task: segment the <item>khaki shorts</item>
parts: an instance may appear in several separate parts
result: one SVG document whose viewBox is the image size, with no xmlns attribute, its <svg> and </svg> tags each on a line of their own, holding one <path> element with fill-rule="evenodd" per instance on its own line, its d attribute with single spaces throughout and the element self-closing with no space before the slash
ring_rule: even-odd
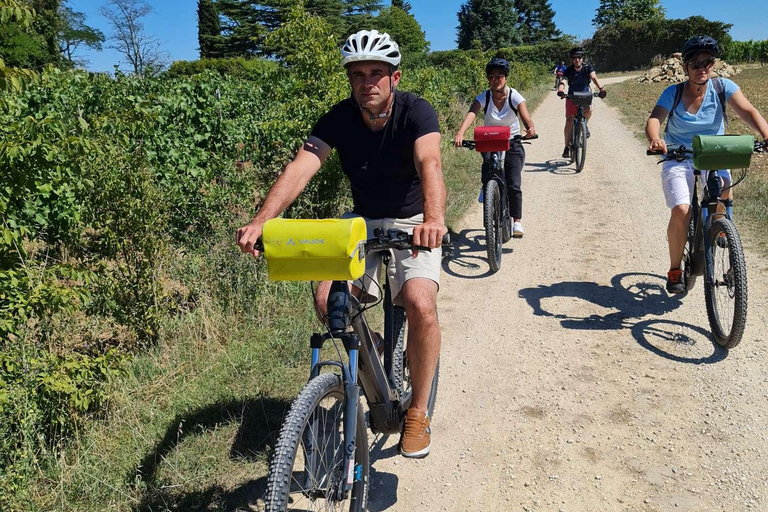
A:
<svg viewBox="0 0 768 512">
<path fill-rule="evenodd" d="M 392 255 L 386 272 L 389 280 L 393 302 L 398 305 L 404 305 L 400 293 L 405 282 L 414 278 L 427 278 L 439 285 L 442 255 L 441 247 L 428 252 L 420 251 L 415 258 L 409 250 L 391 250 Z M 368 300 L 378 300 L 380 289 L 379 278 L 381 262 L 381 258 L 369 253 L 366 257 L 366 268 L 364 277 L 353 282 L 354 286 L 368 293 Z M 374 237 L 373 233 L 375 229 L 400 229 L 411 234 L 416 226 L 423 223 L 423 214 L 419 214 L 410 218 L 402 219 L 389 218 L 379 219 L 373 219 L 365 218 L 367 229 L 367 235 L 369 239 Z M 341 218 L 352 218 L 361 216 L 351 213 L 344 213 Z"/>
</svg>

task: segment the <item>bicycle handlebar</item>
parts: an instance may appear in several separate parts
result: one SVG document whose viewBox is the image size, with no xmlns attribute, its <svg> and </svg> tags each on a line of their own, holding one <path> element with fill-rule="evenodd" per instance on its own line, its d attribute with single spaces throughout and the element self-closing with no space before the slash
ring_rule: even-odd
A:
<svg viewBox="0 0 768 512">
<path fill-rule="evenodd" d="M 392 229 L 385 231 L 382 229 L 375 229 L 374 234 L 375 238 L 367 240 L 364 244 L 366 253 L 372 251 L 378 251 L 391 249 L 406 250 L 414 249 L 414 250 L 429 252 L 433 249 L 427 247 L 413 245 L 413 236 L 401 230 Z M 262 253 L 264 252 L 263 238 L 259 237 L 254 245 L 254 249 Z M 450 234 L 446 233 L 442 238 L 441 245 L 450 245 Z"/>
<path fill-rule="evenodd" d="M 513 142 L 519 141 L 522 143 L 529 143 L 525 141 L 537 139 L 540 137 L 536 135 L 529 137 L 524 137 L 518 134 L 513 137 L 509 139 L 510 144 Z M 476 140 L 462 140 L 462 148 L 475 149 L 476 145 Z"/>
<path fill-rule="evenodd" d="M 562 99 L 572 99 L 572 100 L 576 98 L 577 97 L 571 94 L 565 94 L 559 97 Z M 601 92 L 593 92 L 592 95 L 594 97 L 599 97 L 600 93 Z"/>
<path fill-rule="evenodd" d="M 413 245 L 413 236 L 404 231 L 395 229 L 390 229 L 385 231 L 382 229 L 374 229 L 374 238 L 367 240 L 364 245 L 366 253 L 391 249 L 404 250 L 408 250 L 412 249 L 422 251 L 431 252 L 432 248 Z M 441 245 L 450 245 L 450 236 L 447 232 L 442 238 Z"/>
<path fill-rule="evenodd" d="M 681 145 L 682 146 L 671 146 L 667 148 L 667 153 L 665 154 L 659 150 L 646 150 L 646 154 L 649 156 L 657 156 L 661 155 L 666 157 L 661 161 L 672 160 L 676 160 L 681 161 L 687 158 L 687 155 L 691 155 L 694 154 L 693 150 L 687 149 L 686 147 Z M 768 139 L 763 141 L 755 141 L 754 145 L 753 152 L 759 154 L 768 152 Z"/>
</svg>

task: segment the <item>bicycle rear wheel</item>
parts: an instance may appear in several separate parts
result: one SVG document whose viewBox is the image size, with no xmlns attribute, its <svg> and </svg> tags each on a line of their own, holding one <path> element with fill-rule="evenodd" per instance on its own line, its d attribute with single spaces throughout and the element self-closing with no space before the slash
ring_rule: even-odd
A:
<svg viewBox="0 0 768 512">
<path fill-rule="evenodd" d="M 714 275 L 705 279 L 705 296 L 709 321 L 715 341 L 724 348 L 731 349 L 740 344 L 745 326 L 748 301 L 746 266 L 742 244 L 738 233 L 733 223 L 728 218 L 720 218 L 713 222 L 711 230 L 711 246 L 710 250 L 713 260 Z"/>
<path fill-rule="evenodd" d="M 281 430 L 274 457 L 270 465 L 265 502 L 267 512 L 323 510 L 348 510 L 352 512 L 364 512 L 369 476 L 369 458 L 366 426 L 362 407 L 358 403 L 354 479 L 352 491 L 346 499 L 340 499 L 340 489 L 348 472 L 343 468 L 344 450 L 343 426 L 344 416 L 344 389 L 340 376 L 327 372 L 311 380 L 304 388 L 294 402 Z"/>
<path fill-rule="evenodd" d="M 576 165 L 576 172 L 578 173 L 582 171 L 585 163 L 587 143 L 586 130 L 586 121 L 582 119 L 577 125 L 579 128 L 575 140 L 575 145 L 577 148 L 575 159 Z"/>
<path fill-rule="evenodd" d="M 501 218 L 502 207 L 501 202 L 501 194 L 498 183 L 494 179 L 490 179 L 486 184 L 484 203 L 484 219 L 486 235 L 486 240 L 488 260 L 491 272 L 496 272 L 500 269 L 502 250 L 503 236 L 501 226 L 502 219 Z"/>
</svg>

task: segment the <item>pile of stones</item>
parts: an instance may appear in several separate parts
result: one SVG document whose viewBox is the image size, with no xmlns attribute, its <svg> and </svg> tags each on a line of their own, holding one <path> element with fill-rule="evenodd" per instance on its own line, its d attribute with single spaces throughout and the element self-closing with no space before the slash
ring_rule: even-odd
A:
<svg viewBox="0 0 768 512">
<path fill-rule="evenodd" d="M 638 82 L 663 82 L 674 83 L 686 81 L 686 76 L 683 67 L 683 63 L 681 53 L 674 54 L 660 66 L 655 67 L 651 69 L 638 79 Z M 711 74 L 714 77 L 730 77 L 740 72 L 740 68 L 727 64 L 724 60 L 716 59 Z"/>
</svg>

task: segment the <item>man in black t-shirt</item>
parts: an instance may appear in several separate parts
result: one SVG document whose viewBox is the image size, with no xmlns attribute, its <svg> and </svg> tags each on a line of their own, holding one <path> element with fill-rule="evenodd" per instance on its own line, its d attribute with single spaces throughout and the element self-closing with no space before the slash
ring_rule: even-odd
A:
<svg viewBox="0 0 768 512">
<path fill-rule="evenodd" d="M 599 95 L 601 99 L 606 96 L 606 92 L 600 83 L 593 67 L 589 64 L 583 63 L 584 53 L 582 48 L 578 47 L 572 49 L 570 53 L 572 61 L 572 65 L 567 68 L 563 75 L 563 79 L 567 80 L 569 88 L 567 95 L 571 95 L 575 92 L 590 92 L 590 82 L 594 82 L 600 91 Z M 577 113 L 578 108 L 570 98 L 566 98 L 566 122 L 564 131 L 565 139 L 565 148 L 562 155 L 563 159 L 570 156 L 569 146 L 572 136 L 574 119 Z M 584 108 L 586 120 L 590 120 L 592 113 L 592 105 Z M 561 80 L 557 93 L 561 97 L 565 97 L 564 84 Z M 587 129 L 587 137 L 590 133 Z"/>
<path fill-rule="evenodd" d="M 351 97 L 337 104 L 319 120 L 295 158 L 275 182 L 255 218 L 237 231 L 237 243 L 243 252 L 259 256 L 253 245 L 261 235 L 264 223 L 280 214 L 295 200 L 334 148 L 338 151 L 343 171 L 350 179 L 354 208 L 348 216 L 365 217 L 370 239 L 374 228 L 401 229 L 412 232 L 414 245 L 438 249 L 447 230 L 444 221 L 446 194 L 441 165 L 439 125 L 435 111 L 428 102 L 412 94 L 395 90 L 401 78 L 399 47 L 387 34 L 364 30 L 349 37 L 342 49 L 343 61 L 352 92 Z M 427 409 L 430 390 L 438 359 L 441 339 L 437 317 L 436 300 L 439 283 L 441 250 L 428 252 L 394 251 L 389 272 L 393 300 L 405 307 L 408 320 L 408 357 L 413 393 L 400 446 L 401 454 L 419 459 L 429 453 L 431 432 Z M 379 263 L 373 258 L 366 258 L 366 277 L 352 286 L 357 296 L 363 290 L 375 296 Z M 318 287 L 316 303 L 321 313 L 325 315 L 330 282 L 323 282 Z"/>
</svg>

